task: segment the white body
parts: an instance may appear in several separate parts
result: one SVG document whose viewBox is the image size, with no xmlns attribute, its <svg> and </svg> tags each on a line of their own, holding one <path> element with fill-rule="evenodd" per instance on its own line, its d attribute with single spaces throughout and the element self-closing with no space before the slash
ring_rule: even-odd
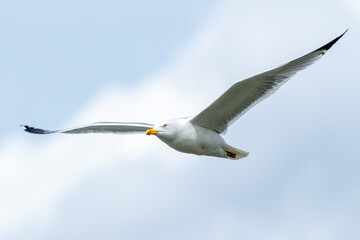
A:
<svg viewBox="0 0 360 240">
<path fill-rule="evenodd" d="M 248 156 L 248 153 L 230 146 L 225 141 L 221 136 L 221 135 L 213 130 L 201 127 L 197 125 L 192 124 L 189 118 L 181 118 L 167 121 L 166 131 L 161 131 L 164 129 L 162 123 L 154 128 L 160 130 L 156 135 L 158 138 L 169 146 L 181 152 L 194 154 L 199 155 L 204 155 L 224 158 L 233 159 L 233 160 Z"/>
</svg>

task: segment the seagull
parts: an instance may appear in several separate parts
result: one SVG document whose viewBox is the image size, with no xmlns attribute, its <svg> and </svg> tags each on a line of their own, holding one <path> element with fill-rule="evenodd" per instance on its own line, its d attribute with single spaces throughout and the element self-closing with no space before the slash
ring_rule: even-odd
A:
<svg viewBox="0 0 360 240">
<path fill-rule="evenodd" d="M 249 153 L 234 147 L 226 143 L 221 134 L 225 133 L 229 126 L 252 107 L 272 94 L 291 77 L 299 71 L 304 69 L 322 57 L 347 31 L 325 45 L 303 56 L 274 69 L 259 74 L 235 83 L 224 93 L 210 105 L 194 117 L 179 118 L 166 121 L 155 124 L 151 124 L 139 122 L 98 122 L 78 127 L 60 130 L 52 131 L 31 127 L 27 125 L 21 125 L 24 131 L 35 134 L 48 134 L 57 133 L 76 134 L 99 133 L 130 134 L 139 134 L 154 135 L 169 146 L 178 151 L 186 153 L 224 158 L 234 160 L 246 157 Z"/>
</svg>

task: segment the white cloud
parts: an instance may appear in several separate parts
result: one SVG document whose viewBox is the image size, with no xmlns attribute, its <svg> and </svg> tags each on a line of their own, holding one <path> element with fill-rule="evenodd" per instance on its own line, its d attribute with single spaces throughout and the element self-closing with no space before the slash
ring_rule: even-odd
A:
<svg viewBox="0 0 360 240">
<path fill-rule="evenodd" d="M 334 52 L 324 65 L 318 64 L 296 78 L 297 84 L 288 84 L 277 95 L 251 111 L 234 126 L 225 138 L 238 147 L 251 151 L 251 155 L 242 161 L 235 162 L 183 154 L 170 149 L 155 138 L 138 135 L 130 136 L 94 135 L 75 136 L 69 135 L 39 136 L 20 134 L 2 145 L 0 151 L 0 236 L 9 236 L 26 227 L 50 234 L 46 228 L 58 233 L 56 226 L 63 217 L 61 210 L 69 210 L 82 220 L 74 225 L 85 230 L 84 237 L 95 234 L 99 227 L 106 227 L 110 233 L 127 239 L 131 236 L 156 236 L 174 239 L 173 233 L 180 239 L 192 237 L 218 239 L 225 235 L 229 239 L 238 239 L 241 235 L 251 239 L 263 238 L 278 239 L 338 239 L 340 233 L 352 231 L 346 225 L 346 219 L 356 220 L 356 216 L 344 214 L 353 203 L 351 200 L 348 208 L 343 206 L 347 201 L 341 198 L 331 200 L 336 194 L 330 192 L 338 187 L 326 185 L 336 183 L 333 178 L 322 171 L 332 172 L 339 155 L 347 159 L 355 156 L 353 151 L 344 153 L 345 146 L 335 149 L 341 137 L 353 139 L 350 134 L 342 137 L 352 126 L 360 114 L 349 115 L 350 108 L 340 109 L 344 105 L 348 106 L 356 88 L 349 88 L 347 84 L 339 85 L 331 75 L 341 75 L 342 69 L 327 67 L 340 63 Z M 213 13 L 204 28 L 180 51 L 169 64 L 152 76 L 131 88 L 120 86 L 110 86 L 99 93 L 85 108 L 66 123 L 64 127 L 98 121 L 135 121 L 154 122 L 165 119 L 195 114 L 213 100 L 237 79 L 277 65 L 312 50 L 338 34 L 338 29 L 330 31 L 335 34 L 324 37 L 331 27 L 323 27 L 325 22 L 332 18 L 331 12 L 319 19 L 316 5 L 310 10 L 303 6 L 314 2 L 300 2 L 294 6 L 283 1 L 280 9 L 253 3 L 235 3 L 230 0 Z M 349 189 L 342 191 L 343 196 L 358 199 L 360 195 L 350 183 L 349 177 L 356 175 L 342 173 L 338 177 Z M 101 178 L 109 180 L 98 188 L 95 195 L 85 183 Z M 63 200 L 85 192 L 84 202 L 73 200 L 66 205 Z M 354 162 L 343 161 L 337 170 L 346 171 Z M 333 113 L 332 106 L 343 115 L 351 116 L 345 120 Z M 117 227 L 108 227 L 115 222 L 120 225 L 123 232 L 116 232 Z M 339 214 L 330 210 L 340 205 L 343 209 Z M 89 204 L 90 209 L 81 209 L 82 204 Z M 340 94 L 341 98 L 334 100 L 334 94 Z M 337 124 L 348 124 L 339 130 Z M 100 223 L 88 223 L 90 218 Z M 341 56 L 341 50 L 339 46 L 336 53 Z M 142 233 L 134 228 L 148 230 Z M 327 146 L 321 144 L 325 139 Z M 301 18 L 306 13 L 307 19 Z"/>
<path fill-rule="evenodd" d="M 68 135 L 64 136 L 59 135 L 53 136 L 38 136 L 30 135 L 10 140 L 1 148 L 0 155 L 1 162 L 0 183 L 0 191 L 5 194 L 0 200 L 1 213 L 0 222 L 0 234 L 17 228 L 19 224 L 28 224 L 29 219 L 35 225 L 42 225 L 48 222 L 59 201 L 90 174 L 99 171 L 103 168 L 108 168 L 120 161 L 122 165 L 133 164 L 140 164 L 146 158 L 152 155 L 161 156 L 160 152 L 175 156 L 166 150 L 166 146 L 151 137 L 134 135 L 127 136 L 97 135 L 75 136 Z M 173 103 L 178 92 L 159 86 L 153 85 L 140 88 L 134 91 L 130 90 L 125 91 L 117 90 L 104 91 L 81 113 L 76 116 L 74 122 L 92 122 L 107 119 L 124 121 L 150 119 L 160 115 L 174 114 L 174 110 L 171 110 L 171 105 L 181 106 L 181 102 Z M 154 89 L 163 93 L 160 98 L 152 97 Z M 166 163 L 164 159 L 164 165 L 170 167 L 178 161 L 171 161 Z M 161 98 L 170 99 L 164 103 Z M 161 106 L 161 110 L 153 106 Z M 180 161 L 175 167 L 180 167 Z M 39 138 L 46 138 L 46 142 Z"/>
</svg>

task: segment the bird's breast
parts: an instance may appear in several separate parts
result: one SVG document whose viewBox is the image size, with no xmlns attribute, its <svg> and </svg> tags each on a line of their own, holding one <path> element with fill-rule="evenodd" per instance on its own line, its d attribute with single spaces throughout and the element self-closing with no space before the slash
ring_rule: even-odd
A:
<svg viewBox="0 0 360 240">
<path fill-rule="evenodd" d="M 185 128 L 177 133 L 176 137 L 172 139 L 160 139 L 168 145 L 173 148 L 181 152 L 190 153 L 199 155 L 203 155 L 218 156 L 224 154 L 221 147 L 224 143 L 223 138 L 217 133 L 211 130 L 196 126 L 191 126 Z"/>
</svg>

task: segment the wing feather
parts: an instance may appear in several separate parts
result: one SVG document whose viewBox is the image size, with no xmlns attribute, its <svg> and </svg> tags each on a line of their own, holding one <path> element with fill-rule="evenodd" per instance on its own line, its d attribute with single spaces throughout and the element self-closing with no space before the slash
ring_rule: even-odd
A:
<svg viewBox="0 0 360 240">
<path fill-rule="evenodd" d="M 152 124 L 132 122 L 98 122 L 82 126 L 61 130 L 52 131 L 31 127 L 24 125 L 20 126 L 24 128 L 24 131 L 35 134 L 46 134 L 57 133 L 76 134 L 99 133 L 127 134 L 131 134 L 144 133 L 149 129 L 155 126 Z"/>
<path fill-rule="evenodd" d="M 236 83 L 232 86 L 214 102 L 209 106 L 193 118 L 191 120 L 192 123 L 205 128 L 211 129 L 219 133 L 225 132 L 229 125 L 245 113 L 256 104 L 269 96 L 273 93 L 291 77 L 301 70 L 306 68 L 324 55 L 326 51 L 330 49 L 332 45 L 336 43 L 346 32 L 327 44 L 310 53 L 272 70 L 264 72 L 260 74 Z"/>
</svg>

